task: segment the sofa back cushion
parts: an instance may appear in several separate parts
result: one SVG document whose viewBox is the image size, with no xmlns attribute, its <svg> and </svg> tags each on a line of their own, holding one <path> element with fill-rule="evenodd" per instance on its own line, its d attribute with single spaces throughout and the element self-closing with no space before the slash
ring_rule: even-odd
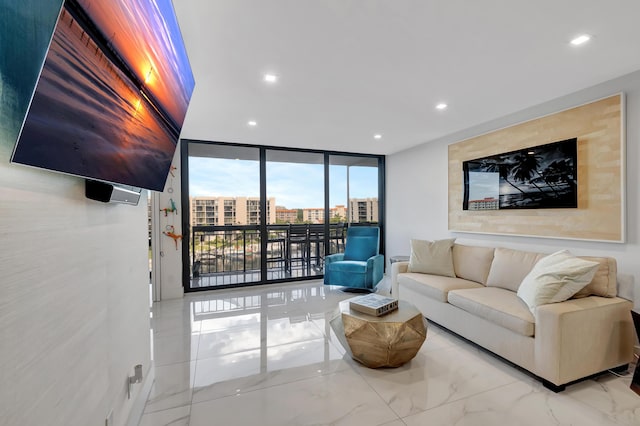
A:
<svg viewBox="0 0 640 426">
<path fill-rule="evenodd" d="M 600 266 L 591 282 L 585 287 L 574 295 L 573 298 L 585 297 L 591 295 L 606 297 L 615 297 L 617 294 L 617 266 L 615 258 L 605 257 L 600 257 L 578 256 L 583 259 L 600 263 Z"/>
<path fill-rule="evenodd" d="M 494 252 L 494 256 L 486 283 L 487 287 L 498 287 L 517 292 L 521 282 L 529 273 L 533 267 L 546 254 L 503 248 L 496 248 Z"/>
<path fill-rule="evenodd" d="M 494 247 L 489 247 L 467 246 L 466 245 L 454 244 L 453 249 L 453 263 L 456 277 L 476 282 L 484 285 L 487 281 L 487 279 L 494 255 Z"/>
</svg>

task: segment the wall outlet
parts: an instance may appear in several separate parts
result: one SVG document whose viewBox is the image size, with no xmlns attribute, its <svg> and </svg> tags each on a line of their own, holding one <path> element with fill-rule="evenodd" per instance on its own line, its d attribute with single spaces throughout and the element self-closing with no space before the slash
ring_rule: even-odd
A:
<svg viewBox="0 0 640 426">
<path fill-rule="evenodd" d="M 114 426 L 113 415 L 113 409 L 111 409 L 108 414 L 105 420 L 105 426 Z"/>
</svg>

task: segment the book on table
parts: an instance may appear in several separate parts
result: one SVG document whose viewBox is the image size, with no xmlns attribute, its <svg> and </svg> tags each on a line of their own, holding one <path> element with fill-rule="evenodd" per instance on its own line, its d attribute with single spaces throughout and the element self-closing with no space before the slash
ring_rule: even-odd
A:
<svg viewBox="0 0 640 426">
<path fill-rule="evenodd" d="M 350 301 L 350 309 L 373 316 L 380 316 L 392 312 L 398 308 L 398 300 L 391 298 L 382 296 L 375 294 L 368 294 L 368 295 L 356 297 Z"/>
</svg>

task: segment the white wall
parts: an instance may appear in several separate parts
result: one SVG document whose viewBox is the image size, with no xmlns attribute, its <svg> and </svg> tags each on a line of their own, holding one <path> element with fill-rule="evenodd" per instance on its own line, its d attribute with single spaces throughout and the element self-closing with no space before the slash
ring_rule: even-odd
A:
<svg viewBox="0 0 640 426">
<path fill-rule="evenodd" d="M 173 226 L 176 234 L 182 235 L 182 216 L 190 206 L 181 206 L 181 178 L 182 174 L 181 165 L 180 144 L 178 144 L 172 163 L 176 168 L 168 178 L 163 192 L 156 195 L 156 202 L 153 207 L 157 215 L 153 224 L 155 241 L 154 248 L 157 252 L 154 268 L 154 281 L 156 285 L 156 290 L 155 300 L 165 300 L 183 297 L 184 291 L 182 280 L 182 240 L 178 241 L 177 250 L 173 239 L 162 233 L 170 231 L 168 226 Z M 171 206 L 170 200 L 173 200 L 178 210 L 177 213 L 168 213 L 166 217 L 160 210 Z"/>
<path fill-rule="evenodd" d="M 135 364 L 142 363 L 146 374 L 150 366 L 149 297 L 145 202 L 138 206 L 110 205 L 85 200 L 83 180 L 7 164 L 7 151 L 0 153 L 0 351 L 0 425 L 102 425 L 108 412 L 113 407 L 117 425 L 125 422 L 130 409 L 125 382 Z M 136 395 L 142 386 L 136 385 Z"/>
<path fill-rule="evenodd" d="M 576 255 L 588 254 L 613 256 L 618 260 L 619 282 L 631 285 L 635 290 L 635 309 L 640 308 L 640 230 L 638 226 L 640 192 L 638 166 L 640 162 L 640 70 L 633 73 L 582 91 L 501 118 L 387 157 L 386 169 L 387 177 L 386 211 L 387 217 L 386 249 L 389 256 L 410 253 L 410 238 L 437 239 L 456 236 L 458 242 L 479 245 L 491 245 L 543 252 L 550 252 L 563 248 L 569 249 Z M 626 93 L 626 147 L 627 151 L 626 184 L 627 243 L 623 244 L 588 242 L 584 241 L 457 233 L 448 232 L 447 203 L 448 145 L 484 133 L 601 98 L 620 92 Z M 453 109 L 447 113 L 455 114 Z"/>
</svg>

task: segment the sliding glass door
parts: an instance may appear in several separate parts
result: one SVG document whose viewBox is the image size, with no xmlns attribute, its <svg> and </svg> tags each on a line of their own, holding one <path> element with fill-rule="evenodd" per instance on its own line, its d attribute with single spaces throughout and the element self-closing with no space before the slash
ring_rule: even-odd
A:
<svg viewBox="0 0 640 426">
<path fill-rule="evenodd" d="M 378 157 L 351 155 L 336 155 L 329 155 L 329 186 L 331 234 L 333 237 L 329 246 L 329 253 L 342 252 L 345 242 L 345 229 L 351 226 L 380 226 L 383 231 L 381 194 L 384 192 L 381 185 L 384 175 L 380 175 L 384 171 L 383 160 Z M 381 232 L 381 248 L 383 244 L 383 232 Z"/>
<path fill-rule="evenodd" d="M 381 252 L 383 252 L 384 231 L 383 226 L 384 156 L 339 153 L 193 141 L 183 141 L 183 204 L 185 229 L 183 241 L 183 277 L 186 291 L 232 287 L 303 279 L 322 278 L 325 255 L 344 251 L 348 226 L 381 226 Z"/>
<path fill-rule="evenodd" d="M 261 260 L 260 215 L 260 152 L 258 148 L 221 145 L 190 144 L 188 160 L 189 179 L 188 192 L 190 235 L 189 255 L 190 275 L 189 288 L 204 288 L 250 284 L 262 282 Z"/>
<path fill-rule="evenodd" d="M 377 158 L 354 156 L 330 155 L 330 189 L 331 204 L 335 209 L 337 215 L 345 214 L 344 221 L 350 225 L 379 224 L 379 166 Z"/>
<path fill-rule="evenodd" d="M 274 220 L 269 221 L 269 238 L 284 238 L 285 255 L 283 268 L 272 270 L 272 278 L 292 278 L 322 276 L 323 272 L 324 244 L 324 215 L 325 211 L 324 200 L 325 189 L 324 172 L 324 157 L 323 153 L 266 149 L 266 183 L 267 199 L 275 204 Z"/>
</svg>

